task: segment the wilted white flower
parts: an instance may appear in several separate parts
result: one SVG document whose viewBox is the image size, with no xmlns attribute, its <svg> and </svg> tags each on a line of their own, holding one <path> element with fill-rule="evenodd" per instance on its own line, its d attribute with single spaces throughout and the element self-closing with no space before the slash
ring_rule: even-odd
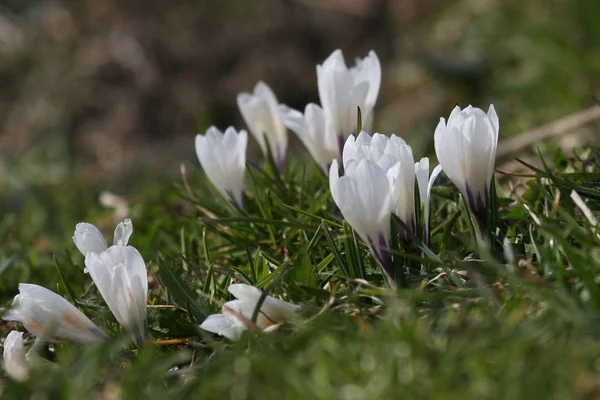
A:
<svg viewBox="0 0 600 400">
<path fill-rule="evenodd" d="M 321 107 L 312 103 L 306 106 L 304 114 L 296 110 L 290 108 L 284 105 L 280 105 L 280 111 L 285 125 L 291 130 L 296 133 L 307 149 L 313 158 L 327 175 L 331 161 L 339 157 L 339 150 L 337 140 L 335 135 L 330 135 L 326 133 L 325 115 Z"/>
<path fill-rule="evenodd" d="M 355 163 L 349 163 L 344 176 L 340 177 L 337 160 L 333 161 L 329 173 L 329 182 L 331 194 L 343 217 L 358 234 L 369 246 L 373 255 L 391 279 L 395 277 L 392 262 L 389 243 L 390 237 L 390 218 L 395 205 L 392 196 L 392 180 L 388 178 L 385 170 L 372 161 L 366 158 L 362 158 Z"/>
<path fill-rule="evenodd" d="M 147 299 L 148 286 L 146 265 L 140 253 L 134 247 L 115 245 L 100 253 L 88 253 L 85 260 L 87 270 L 106 303 L 118 322 L 133 334 L 136 344 L 140 345 L 145 335 Z"/>
<path fill-rule="evenodd" d="M 238 317 L 238 313 L 247 320 L 251 320 L 255 308 L 262 294 L 261 290 L 255 287 L 244 284 L 231 284 L 228 289 L 237 299 L 224 304 L 223 309 L 221 314 L 214 314 L 207 317 L 200 326 L 204 330 L 221 335 L 231 340 L 238 340 L 241 335 L 247 328 L 245 321 Z M 256 321 L 256 325 L 259 329 L 263 330 L 276 323 L 288 321 L 292 319 L 294 315 L 301 307 L 275 298 L 267 295 L 262 304 Z"/>
<path fill-rule="evenodd" d="M 8 375 L 18 381 L 22 381 L 26 379 L 28 375 L 28 369 L 26 359 L 26 355 L 24 346 L 24 342 L 22 337 L 23 333 L 14 330 L 9 333 L 4 342 L 3 346 L 4 350 L 3 349 L 4 368 Z"/>
<path fill-rule="evenodd" d="M 77 224 L 74 232 L 73 241 L 81 253 L 85 256 L 89 253 L 100 253 L 104 251 L 108 248 L 107 243 L 104 237 L 97 227 L 89 223 L 82 222 Z M 117 225 L 114 232 L 113 243 L 115 245 L 126 246 L 130 237 L 133 232 L 133 227 L 131 219 L 126 219 Z"/>
<path fill-rule="evenodd" d="M 52 340 L 69 340 L 84 344 L 100 341 L 108 337 L 96 325 L 74 306 L 61 296 L 43 287 L 32 284 L 20 283 L 19 288 L 19 294 L 15 296 L 11 309 L 6 312 L 2 318 L 7 321 L 19 321 L 32 334 L 39 337 L 45 334 Z"/>
<path fill-rule="evenodd" d="M 232 127 L 227 128 L 224 134 L 212 125 L 208 129 L 205 135 L 197 135 L 195 141 L 196 152 L 200 163 L 208 178 L 223 197 L 228 198 L 243 207 L 244 175 L 246 164 L 247 132 L 244 130 L 237 131 Z"/>
<path fill-rule="evenodd" d="M 348 69 L 345 63 L 342 51 L 338 49 L 333 52 L 321 65 L 317 65 L 317 80 L 320 100 L 324 112 L 326 125 L 325 134 L 334 137 L 338 145 L 339 156 L 341 156 L 343 144 L 349 136 L 357 133 L 357 107 L 360 107 L 363 125 L 363 129 L 370 130 L 373 109 L 377 99 L 381 82 L 381 68 L 378 57 L 372 50 L 365 59 L 358 59 L 355 66 Z"/>
<path fill-rule="evenodd" d="M 253 93 L 240 93 L 237 97 L 237 103 L 241 113 L 250 131 L 256 139 L 265 155 L 267 151 L 265 136 L 268 138 L 273 154 L 273 156 L 280 170 L 283 168 L 287 147 L 287 132 L 282 120 L 279 110 L 279 104 L 275 95 L 268 85 L 261 81 L 255 85 Z"/>
<path fill-rule="evenodd" d="M 420 204 L 423 217 L 423 235 L 422 239 L 425 244 L 427 244 L 429 240 L 429 221 L 430 205 L 431 191 L 434 183 L 437 177 L 442 170 L 442 166 L 439 164 L 432 172 L 430 177 L 429 173 L 430 165 L 428 157 L 424 157 L 419 162 L 415 163 L 415 173 L 419 190 Z"/>
<path fill-rule="evenodd" d="M 349 137 L 344 146 L 343 153 L 343 164 L 346 175 L 351 174 L 358 161 L 366 159 L 374 163 L 386 172 L 387 176 L 391 183 L 391 199 L 393 212 L 416 234 L 414 191 L 415 174 L 414 167 L 414 160 L 411 147 L 401 138 L 393 134 L 389 137 L 376 132 L 372 137 L 363 131 L 355 139 L 353 136 Z M 409 235 L 399 226 L 399 232 L 403 240 L 408 241 Z"/>
<path fill-rule="evenodd" d="M 486 213 L 489 200 L 490 183 L 494 168 L 499 128 L 499 119 L 492 104 L 487 114 L 483 110 L 469 106 L 462 111 L 457 105 L 452 112 L 447 122 L 442 118 L 437 126 L 434 137 L 436 153 L 439 161 L 448 177 L 458 188 L 466 200 L 481 230 L 485 230 L 486 222 Z"/>
</svg>

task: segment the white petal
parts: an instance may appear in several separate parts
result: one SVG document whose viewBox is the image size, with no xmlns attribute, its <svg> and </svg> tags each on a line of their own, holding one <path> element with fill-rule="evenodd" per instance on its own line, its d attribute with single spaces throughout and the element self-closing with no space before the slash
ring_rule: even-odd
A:
<svg viewBox="0 0 600 400">
<path fill-rule="evenodd" d="M 296 305 L 277 299 L 271 296 L 266 296 L 266 297 L 262 304 L 260 311 L 270 320 L 276 322 L 286 321 L 292 319 L 294 313 L 298 311 L 300 307 Z M 228 287 L 229 292 L 235 296 L 238 299 L 249 305 L 252 310 L 255 308 L 262 294 L 262 291 L 255 287 L 244 284 L 233 284 Z"/>
<path fill-rule="evenodd" d="M 62 297 L 51 291 L 38 285 L 21 283 L 19 287 L 20 294 L 16 296 L 13 302 L 13 309 L 3 315 L 3 320 L 20 321 L 28 331 L 38 337 L 47 334 L 52 338 L 58 340 L 63 339 L 70 340 L 80 343 L 91 343 L 103 340 L 107 337 L 99 328 L 74 306 Z"/>
<path fill-rule="evenodd" d="M 133 232 L 133 227 L 131 219 L 128 218 L 119 223 L 115 229 L 114 234 L 113 245 L 127 246 L 129 239 Z"/>
<path fill-rule="evenodd" d="M 234 128 L 230 127 L 226 130 L 224 134 L 214 127 L 210 127 L 207 131 L 206 135 L 197 135 L 195 145 L 198 158 L 200 163 L 208 178 L 222 196 L 236 202 L 241 208 L 243 205 L 243 196 L 247 139 L 247 135 L 246 131 L 242 130 L 237 133 Z"/>
<path fill-rule="evenodd" d="M 111 247 L 104 252 L 99 254 L 90 253 L 85 260 L 86 266 L 94 282 L 109 308 L 119 323 L 132 333 L 138 342 L 143 339 L 145 327 L 148 289 L 146 266 L 140 253 L 134 248 L 130 246 L 123 247 L 118 245 Z"/>
<path fill-rule="evenodd" d="M 424 203 L 423 209 L 424 219 L 424 231 L 428 236 L 429 232 L 429 222 L 430 204 L 431 194 L 432 188 L 438 176 L 442 171 L 442 166 L 441 164 L 437 166 L 433 170 L 426 189 L 426 197 Z M 422 239 L 427 240 L 427 238 L 425 237 Z"/>
<path fill-rule="evenodd" d="M 100 231 L 93 225 L 85 222 L 76 224 L 73 240 L 77 248 L 85 256 L 88 252 L 98 253 L 104 251 L 108 247 L 105 239 Z"/>
<path fill-rule="evenodd" d="M 425 202 L 427 197 L 427 187 L 429 179 L 429 158 L 425 157 L 415 164 L 415 173 L 419 190 L 420 199 L 422 207 Z"/>
<path fill-rule="evenodd" d="M 18 381 L 22 381 L 26 379 L 28 375 L 28 369 L 27 365 L 23 339 L 22 337 L 23 333 L 12 330 L 8 335 L 5 340 L 3 345 L 4 349 L 3 353 L 4 363 L 4 367 L 8 375 Z"/>
<path fill-rule="evenodd" d="M 200 328 L 209 332 L 217 334 L 223 336 L 232 341 L 238 341 L 245 328 L 239 325 L 234 322 L 229 318 L 222 314 L 214 314 L 209 316 L 201 323 Z"/>
</svg>

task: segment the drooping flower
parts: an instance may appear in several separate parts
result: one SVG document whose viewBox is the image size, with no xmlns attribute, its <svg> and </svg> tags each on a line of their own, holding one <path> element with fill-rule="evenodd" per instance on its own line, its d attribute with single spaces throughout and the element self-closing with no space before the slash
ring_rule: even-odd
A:
<svg viewBox="0 0 600 400">
<path fill-rule="evenodd" d="M 43 287 L 33 284 L 20 283 L 19 288 L 19 294 L 15 296 L 11 309 L 6 312 L 2 318 L 7 321 L 19 321 L 32 334 L 39 337 L 45 334 L 52 340 L 69 340 L 84 344 L 97 342 L 107 338 L 106 334 L 102 331 L 78 309 L 61 296 Z"/>
<path fill-rule="evenodd" d="M 26 360 L 26 355 L 24 346 L 24 342 L 22 337 L 23 333 L 13 330 L 7 336 L 3 344 L 4 351 L 3 349 L 4 368 L 7 374 L 17 381 L 24 381 L 28 375 L 28 368 Z"/>
<path fill-rule="evenodd" d="M 148 284 L 146 265 L 140 253 L 134 247 L 115 245 L 100 253 L 88 253 L 85 260 L 87 270 L 110 310 L 121 325 L 131 332 L 137 344 L 140 345 L 145 335 Z"/>
<path fill-rule="evenodd" d="M 232 127 L 227 128 L 224 134 L 214 126 L 210 126 L 205 135 L 197 135 L 195 141 L 196 152 L 199 161 L 208 178 L 222 196 L 236 203 L 243 208 L 243 196 L 247 141 L 247 132 L 244 130 L 237 131 Z"/>
<path fill-rule="evenodd" d="M 377 99 L 381 82 L 381 66 L 375 52 L 371 51 L 368 56 L 363 59 L 358 59 L 355 66 L 348 69 L 345 63 L 342 51 L 338 49 L 333 52 L 321 65 L 317 65 L 317 80 L 320 100 L 324 112 L 326 125 L 325 134 L 333 136 L 338 145 L 339 157 L 341 157 L 342 150 L 344 143 L 349 136 L 357 133 L 357 107 L 360 107 L 363 125 L 362 129 L 370 130 L 371 126 L 373 109 Z"/>
<path fill-rule="evenodd" d="M 415 164 L 415 173 L 419 190 L 420 204 L 423 217 L 423 233 L 422 240 L 424 244 L 427 244 L 429 240 L 429 218 L 431 193 L 433 185 L 437 177 L 442 170 L 442 165 L 437 165 L 429 176 L 429 158 L 425 157 Z"/>
<path fill-rule="evenodd" d="M 469 106 L 462 111 L 457 105 L 453 110 L 447 122 L 442 117 L 437 127 L 434 136 L 436 154 L 439 161 L 448 177 L 460 191 L 466 200 L 478 224 L 481 231 L 485 230 L 491 178 L 493 173 L 499 130 L 499 121 L 493 105 L 490 106 L 487 115 L 483 110 Z"/>
<path fill-rule="evenodd" d="M 345 175 L 340 178 L 337 159 L 333 161 L 329 173 L 329 182 L 331 194 L 343 217 L 365 242 L 369 245 L 371 252 L 392 281 L 395 277 L 390 250 L 390 220 L 394 205 L 392 194 L 392 180 L 388 178 L 386 171 L 374 162 L 366 158 L 349 163 L 345 169 Z"/>
<path fill-rule="evenodd" d="M 73 241 L 81 253 L 85 256 L 89 253 L 100 253 L 106 250 L 108 247 L 107 243 L 104 237 L 97 227 L 89 223 L 82 222 L 77 224 L 74 232 Z M 126 246 L 130 237 L 133 232 L 133 227 L 131 219 L 126 219 L 117 225 L 114 232 L 113 244 L 116 245 Z"/>
<path fill-rule="evenodd" d="M 224 304 L 222 313 L 208 316 L 199 327 L 205 330 L 220 335 L 234 341 L 238 340 L 243 332 L 247 329 L 246 320 L 251 320 L 254 311 L 262 294 L 261 290 L 255 287 L 244 284 L 231 284 L 228 289 L 237 299 Z M 259 329 L 263 330 L 274 324 L 291 320 L 296 312 L 300 309 L 300 306 L 283 301 L 267 295 L 262 304 L 256 320 L 256 325 Z M 239 317 L 240 314 L 243 318 Z"/>
<path fill-rule="evenodd" d="M 280 110 L 285 126 L 297 134 L 313 158 L 325 173 L 327 174 L 332 161 L 339 156 L 338 144 L 335 135 L 330 135 L 326 133 L 326 129 L 325 116 L 322 108 L 315 104 L 311 103 L 306 106 L 304 114 L 285 105 L 280 105 Z"/>
<path fill-rule="evenodd" d="M 414 168 L 414 160 L 411 147 L 401 138 L 393 134 L 389 137 L 376 132 L 372 137 L 363 131 L 359 134 L 357 138 L 349 137 L 344 146 L 343 155 L 343 163 L 346 174 L 351 173 L 353 167 L 360 159 L 366 159 L 372 161 L 385 171 L 388 178 L 391 182 L 391 194 L 392 210 L 406 225 L 412 231 L 416 233 L 414 190 L 415 175 Z M 404 241 L 408 241 L 408 234 L 399 226 L 399 233 Z"/>
<path fill-rule="evenodd" d="M 282 169 L 285 161 L 288 140 L 286 128 L 283 123 L 279 110 L 279 104 L 275 95 L 268 85 L 261 81 L 255 85 L 253 93 L 240 93 L 237 97 L 237 103 L 241 113 L 250 131 L 259 144 L 264 154 L 267 154 L 265 135 L 268 139 L 273 153 L 273 156 L 280 170 Z"/>
</svg>

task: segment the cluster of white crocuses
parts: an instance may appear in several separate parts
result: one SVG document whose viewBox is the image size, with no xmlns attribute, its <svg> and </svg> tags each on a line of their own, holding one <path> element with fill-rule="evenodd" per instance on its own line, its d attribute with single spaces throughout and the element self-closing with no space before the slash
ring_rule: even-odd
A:
<svg viewBox="0 0 600 400">
<path fill-rule="evenodd" d="M 361 110 L 363 129 L 370 130 L 373 110 L 378 96 L 381 80 L 381 69 L 379 60 L 372 50 L 366 58 L 357 60 L 355 66 L 347 68 L 341 50 L 335 50 L 322 65 L 317 65 L 317 79 L 321 106 L 311 103 L 306 106 L 304 114 L 279 103 L 275 95 L 266 83 L 262 82 L 257 83 L 252 93 L 242 93 L 238 95 L 237 103 L 246 125 L 264 153 L 268 152 L 267 143 L 280 170 L 284 169 L 288 142 L 287 128 L 295 132 L 325 174 L 334 159 L 341 160 L 343 145 L 348 137 L 357 133 L 357 108 Z M 222 195 L 243 208 L 243 197 L 247 139 L 247 132 L 230 127 L 223 132 L 212 125 L 204 135 L 197 135 L 195 144 L 197 156 L 208 178 Z"/>
<path fill-rule="evenodd" d="M 263 151 L 267 152 L 266 137 L 280 169 L 284 167 L 287 136 L 284 126 L 296 133 L 321 169 L 328 175 L 331 193 L 344 218 L 370 247 L 372 254 L 393 281 L 394 275 L 390 250 L 390 217 L 393 213 L 404 223 L 395 229 L 402 240 L 409 241 L 410 233 L 419 235 L 425 244 L 429 240 L 429 204 L 433 183 L 442 169 L 459 190 L 470 208 L 480 232 L 484 233 L 499 130 L 498 118 L 492 105 L 487 113 L 471 106 L 462 110 L 456 105 L 447 121 L 442 117 L 434 133 L 435 148 L 439 163 L 429 176 L 430 164 L 428 157 L 415 163 L 411 147 L 396 135 L 387 136 L 376 133 L 370 137 L 373 114 L 381 82 L 381 68 L 377 55 L 372 51 L 363 59 L 358 59 L 354 67 L 347 68 L 341 50 L 335 50 L 321 65 L 317 65 L 317 81 L 321 106 L 311 103 L 306 106 L 304 113 L 277 103 L 277 98 L 263 81 L 257 84 L 252 94 L 246 93 L 238 95 L 238 104 L 245 121 Z M 223 196 L 243 207 L 247 133 L 230 127 L 223 133 L 211 126 L 205 134 L 196 136 L 196 150 L 198 158 L 208 178 Z M 422 215 L 423 232 L 417 232 L 416 215 Z M 358 127 L 358 112 L 360 108 L 362 126 Z M 419 198 L 415 201 L 415 186 L 419 192 Z M 344 175 L 340 177 L 340 162 Z"/>
<path fill-rule="evenodd" d="M 114 232 L 113 245 L 109 247 L 101 232 L 94 225 L 87 223 L 77 223 L 73 238 L 75 245 L 85 257 L 85 272 L 89 274 L 97 289 L 115 318 L 132 336 L 133 342 L 139 347 L 145 337 L 148 284 L 146 265 L 139 251 L 127 243 L 134 229 L 131 220 L 126 219 L 117 226 Z M 27 331 L 39 340 L 53 342 L 66 340 L 81 344 L 90 344 L 106 340 L 109 336 L 65 298 L 39 285 L 22 283 L 10 309 L 2 315 L 3 320 L 20 322 Z M 226 337 L 231 340 L 237 340 L 249 325 L 264 330 L 276 323 L 290 320 L 299 307 L 267 295 L 258 311 L 254 326 L 250 321 L 262 293 L 259 289 L 245 284 L 231 284 L 228 290 L 238 299 L 227 303 L 223 307 L 223 314 L 211 315 L 202 323 L 201 328 Z M 22 332 L 11 331 L 3 343 L 4 367 L 8 374 L 16 380 L 25 380 L 28 374 L 28 360 Z"/>
<path fill-rule="evenodd" d="M 131 220 L 127 219 L 116 226 L 113 245 L 109 247 L 100 231 L 93 225 L 86 223 L 77 224 L 73 238 L 74 243 L 85 257 L 85 270 L 91 277 L 96 287 L 118 322 L 131 333 L 135 343 L 139 346 L 144 338 L 145 332 L 148 283 L 145 263 L 139 252 L 133 247 L 126 245 L 133 231 Z M 12 306 L 2 317 L 5 321 L 18 321 L 28 331 L 39 340 L 56 341 L 67 340 L 82 344 L 89 344 L 105 340 L 109 336 L 65 298 L 41 286 L 21 282 L 19 286 L 19 294 L 15 296 Z M 16 379 L 23 379 L 27 374 L 25 349 L 21 332 L 11 331 L 4 343 L 5 370 Z"/>
</svg>

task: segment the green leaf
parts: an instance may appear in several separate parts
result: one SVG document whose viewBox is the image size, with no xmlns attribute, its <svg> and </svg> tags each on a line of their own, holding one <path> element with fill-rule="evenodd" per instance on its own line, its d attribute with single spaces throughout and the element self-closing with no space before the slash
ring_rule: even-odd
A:
<svg viewBox="0 0 600 400">
<path fill-rule="evenodd" d="M 210 313 L 210 308 L 207 300 L 197 292 L 193 284 L 194 280 L 186 270 L 179 264 L 165 257 L 159 253 L 158 255 L 159 273 L 161 280 L 167 288 L 172 299 L 176 304 L 184 308 L 188 308 L 196 320 L 200 321 L 205 319 Z"/>
</svg>

